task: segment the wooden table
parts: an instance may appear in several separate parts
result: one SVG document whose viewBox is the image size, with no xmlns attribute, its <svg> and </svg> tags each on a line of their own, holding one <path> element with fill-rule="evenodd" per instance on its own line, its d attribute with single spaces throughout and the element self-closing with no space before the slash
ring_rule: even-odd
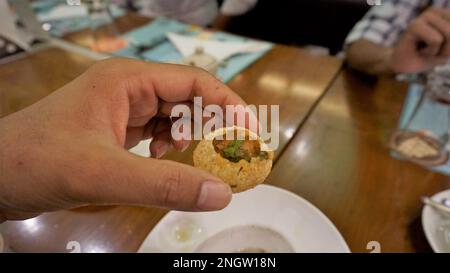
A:
<svg viewBox="0 0 450 273">
<path fill-rule="evenodd" d="M 84 252 L 135 252 L 152 228 L 167 211 L 161 209 L 114 206 L 116 207 L 89 207 L 68 211 L 48 213 L 36 218 L 18 222 L 7 222 L 6 232 L 13 250 L 19 252 L 28 251 L 67 252 L 66 246 L 69 241 L 79 241 Z M 340 70 L 341 61 L 333 57 L 315 56 L 299 48 L 277 45 L 274 49 L 231 81 L 229 85 L 250 104 L 280 104 L 280 147 L 276 154 L 276 160 L 286 151 L 289 144 Z M 73 53 L 65 52 L 58 49 L 51 48 L 42 50 L 18 61 L 0 66 L 0 115 L 5 115 L 23 108 L 73 79 L 94 62 L 93 61 Z M 191 163 L 192 147 L 183 153 L 170 153 L 167 158 L 187 163 Z M 119 20 L 119 27 L 122 31 L 129 30 L 133 20 L 137 20 L 136 26 L 144 22 L 134 17 L 128 20 L 124 18 Z M 83 44 L 89 34 L 87 31 L 68 36 L 69 40 Z M 275 169 L 279 164 L 275 162 Z"/>
<path fill-rule="evenodd" d="M 375 80 L 345 69 L 338 77 L 307 121 L 301 128 L 278 161 L 267 182 L 290 190 L 309 200 L 326 214 L 342 233 L 352 251 L 359 252 L 367 252 L 367 242 L 378 241 L 383 252 L 427 252 L 431 251 L 422 230 L 420 217 L 422 206 L 420 200 L 421 196 L 434 194 L 450 187 L 450 178 L 431 172 L 408 162 L 397 160 L 389 156 L 388 141 L 389 135 L 395 130 L 406 92 L 406 85 L 387 78 Z"/>
</svg>

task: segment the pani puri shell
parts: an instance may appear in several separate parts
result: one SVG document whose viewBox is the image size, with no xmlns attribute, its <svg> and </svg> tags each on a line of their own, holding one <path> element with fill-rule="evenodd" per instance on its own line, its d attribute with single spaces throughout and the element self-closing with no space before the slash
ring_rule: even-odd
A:
<svg viewBox="0 0 450 273">
<path fill-rule="evenodd" d="M 252 188 L 264 182 L 271 171 L 274 153 L 270 150 L 268 150 L 267 145 L 254 133 L 244 128 L 234 126 L 234 127 L 221 128 L 213 132 L 207 136 L 198 144 L 193 153 L 193 158 L 194 166 L 200 169 L 207 171 L 220 178 L 231 187 L 233 193 L 241 192 Z M 252 157 L 250 161 L 243 159 L 235 163 L 221 156 L 221 154 L 216 152 L 213 143 L 213 139 L 230 131 L 237 131 L 238 134 L 248 134 L 252 140 L 258 140 L 259 142 L 261 151 L 267 152 L 267 159 L 259 157 Z"/>
</svg>

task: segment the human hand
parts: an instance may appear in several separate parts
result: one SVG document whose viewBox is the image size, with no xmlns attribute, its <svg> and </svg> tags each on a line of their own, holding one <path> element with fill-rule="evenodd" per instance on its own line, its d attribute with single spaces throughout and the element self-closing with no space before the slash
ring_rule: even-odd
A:
<svg viewBox="0 0 450 273">
<path fill-rule="evenodd" d="M 174 141 L 171 137 L 169 116 L 172 107 L 179 103 L 189 104 L 194 96 L 201 96 L 204 104 L 233 105 L 245 105 L 244 101 L 214 77 L 199 69 L 175 65 L 157 64 L 124 59 L 111 59 L 95 64 L 79 77 L 40 101 L 0 120 L 0 221 L 8 219 L 26 219 L 47 211 L 72 208 L 89 204 L 126 204 L 163 207 L 182 210 L 203 211 L 223 209 L 231 200 L 231 191 L 228 185 L 210 174 L 190 166 L 170 161 L 136 156 L 126 151 L 143 139 L 152 138 L 149 151 L 158 158 L 172 147 L 179 150 L 185 149 L 190 144 L 186 140 Z"/>
<path fill-rule="evenodd" d="M 447 62 L 450 56 L 450 9 L 429 8 L 421 14 L 421 15 L 411 22 L 406 31 L 400 39 L 398 43 L 392 51 L 391 66 L 392 71 L 396 73 L 415 73 L 425 71 L 430 69 L 437 65 Z"/>
</svg>

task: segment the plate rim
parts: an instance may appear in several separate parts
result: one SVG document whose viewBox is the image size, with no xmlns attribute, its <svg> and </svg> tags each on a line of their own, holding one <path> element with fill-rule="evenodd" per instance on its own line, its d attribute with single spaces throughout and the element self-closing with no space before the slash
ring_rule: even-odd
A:
<svg viewBox="0 0 450 273">
<path fill-rule="evenodd" d="M 261 184 L 256 187 L 261 187 L 277 191 L 283 194 L 287 194 L 305 205 L 310 209 L 316 213 L 323 220 L 324 220 L 331 229 L 337 236 L 340 244 L 343 249 L 344 250 L 338 253 L 352 253 L 351 250 L 342 234 L 335 225 L 322 211 L 309 201 L 297 194 L 288 190 L 274 185 L 268 184 Z M 163 224 L 165 218 L 174 213 L 184 212 L 182 211 L 171 210 L 163 216 L 147 235 L 140 245 L 137 252 L 142 254 L 142 248 L 147 239 L 149 238 L 153 231 Z M 326 253 L 332 253 L 330 252 L 323 252 Z"/>
<path fill-rule="evenodd" d="M 274 185 L 266 184 L 262 184 L 258 186 L 262 186 L 270 188 L 283 192 L 301 201 L 311 209 L 317 213 L 333 230 L 338 236 L 342 244 L 346 249 L 347 253 L 351 253 L 351 251 L 345 239 L 342 234 L 331 220 L 317 207 L 309 201 L 304 198 L 301 196 L 293 192 L 283 188 Z"/>
<path fill-rule="evenodd" d="M 427 205 L 423 205 L 421 216 L 422 229 L 423 229 L 426 238 L 433 251 L 436 253 L 442 253 L 438 248 L 433 238 L 434 238 L 431 234 L 432 232 L 428 226 L 425 222 L 426 221 L 425 219 L 427 215 L 428 217 L 431 212 L 432 214 L 432 209 L 428 206 Z M 435 199 L 439 197 L 440 195 L 444 195 L 448 193 L 450 196 L 450 189 L 448 189 L 435 193 L 431 198 L 431 199 Z"/>
</svg>

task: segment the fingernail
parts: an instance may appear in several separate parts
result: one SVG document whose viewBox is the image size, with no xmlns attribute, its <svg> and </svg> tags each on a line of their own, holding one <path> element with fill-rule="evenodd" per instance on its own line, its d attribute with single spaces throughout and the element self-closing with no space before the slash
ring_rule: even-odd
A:
<svg viewBox="0 0 450 273">
<path fill-rule="evenodd" d="M 226 184 L 221 182 L 211 181 L 207 181 L 202 183 L 199 197 L 197 201 L 197 207 L 202 210 L 218 210 L 224 208 L 230 201 L 232 193 L 230 187 Z"/>
<path fill-rule="evenodd" d="M 157 147 L 155 157 L 159 159 L 160 158 L 169 150 L 170 146 L 170 145 L 166 143 L 163 143 Z"/>
</svg>

